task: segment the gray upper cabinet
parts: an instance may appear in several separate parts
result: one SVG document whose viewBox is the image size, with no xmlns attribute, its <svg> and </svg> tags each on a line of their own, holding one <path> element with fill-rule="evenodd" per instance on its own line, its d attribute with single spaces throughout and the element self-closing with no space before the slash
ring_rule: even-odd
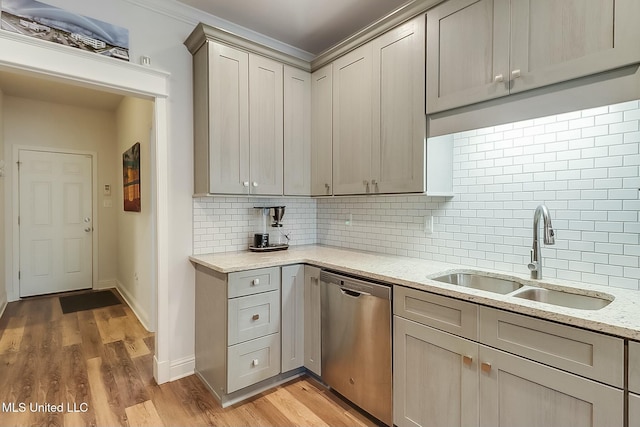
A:
<svg viewBox="0 0 640 427">
<path fill-rule="evenodd" d="M 451 0 L 434 8 L 427 13 L 427 112 L 432 113 L 585 76 L 640 62 L 640 50 L 636 46 L 640 37 L 640 28 L 634 18 L 640 15 L 640 2 L 632 0 L 547 1 L 519 0 Z"/>
<path fill-rule="evenodd" d="M 426 79 L 427 114 L 506 95 L 509 89 L 503 82 L 508 81 L 509 59 L 509 0 L 450 0 L 427 12 Z"/>
<path fill-rule="evenodd" d="M 425 151 L 426 123 L 424 107 L 424 16 L 418 16 L 334 61 L 333 68 L 333 195 L 424 192 L 425 188 Z"/>
<path fill-rule="evenodd" d="M 261 195 L 282 195 L 283 191 L 283 71 L 283 65 L 276 61 L 256 55 L 250 53 L 249 62 L 249 112 L 250 134 L 249 149 L 250 153 L 249 174 L 242 179 L 250 181 L 250 194 Z"/>
<path fill-rule="evenodd" d="M 289 66 L 284 66 L 284 191 L 285 195 L 307 196 L 311 195 L 311 174 L 309 165 L 311 164 L 311 76 L 308 72 Z"/>
<path fill-rule="evenodd" d="M 333 100 L 332 93 L 333 87 L 332 64 L 329 64 L 312 73 L 311 80 L 311 116 L 311 195 L 316 196 L 331 195 L 333 190 L 332 185 L 332 145 L 333 139 L 332 135 L 333 129 L 332 106 Z"/>
<path fill-rule="evenodd" d="M 337 59 L 333 64 L 333 176 L 334 194 L 360 194 L 365 193 L 370 185 L 371 174 L 372 105 L 372 47 L 369 43 Z"/>
</svg>

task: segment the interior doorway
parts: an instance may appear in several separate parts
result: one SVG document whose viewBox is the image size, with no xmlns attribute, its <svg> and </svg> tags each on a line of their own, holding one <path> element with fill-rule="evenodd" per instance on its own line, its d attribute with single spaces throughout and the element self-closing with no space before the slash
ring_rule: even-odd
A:
<svg viewBox="0 0 640 427">
<path fill-rule="evenodd" d="M 19 239 L 20 243 L 19 262 L 20 268 L 19 277 L 20 297 L 24 297 L 93 288 L 93 167 L 91 155 L 29 150 L 18 150 L 19 196 Z"/>
</svg>

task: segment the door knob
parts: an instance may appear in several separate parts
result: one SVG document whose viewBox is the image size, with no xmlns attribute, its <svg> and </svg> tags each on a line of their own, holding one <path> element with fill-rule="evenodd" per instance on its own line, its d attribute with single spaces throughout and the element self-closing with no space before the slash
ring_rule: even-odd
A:
<svg viewBox="0 0 640 427">
<path fill-rule="evenodd" d="M 253 187 L 257 187 L 258 185 L 259 184 L 255 181 L 252 183 Z"/>
<path fill-rule="evenodd" d="M 83 230 L 86 232 L 91 232 L 92 228 L 91 230 L 91 227 L 87 227 Z"/>
<path fill-rule="evenodd" d="M 87 223 L 91 222 L 91 218 L 89 217 L 85 217 L 84 220 L 85 223 Z"/>
<path fill-rule="evenodd" d="M 244 181 L 243 184 L 244 187 L 249 187 L 249 183 L 248 181 Z"/>
</svg>

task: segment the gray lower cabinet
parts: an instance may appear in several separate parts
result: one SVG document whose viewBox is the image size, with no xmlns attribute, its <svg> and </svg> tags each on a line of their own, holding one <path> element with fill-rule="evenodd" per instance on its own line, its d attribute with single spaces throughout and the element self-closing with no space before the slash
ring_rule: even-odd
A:
<svg viewBox="0 0 640 427">
<path fill-rule="evenodd" d="M 628 427 L 640 427 L 640 395 L 633 393 L 629 393 L 628 398 Z"/>
<path fill-rule="evenodd" d="M 618 389 L 492 348 L 480 344 L 479 349 L 480 375 L 480 426 L 527 426 L 536 427 L 559 426 L 598 426 L 602 427 L 623 426 L 624 410 L 622 389 Z"/>
<path fill-rule="evenodd" d="M 304 301 L 304 366 L 310 371 L 319 376 L 321 375 L 321 305 L 320 282 L 320 268 L 309 266 L 305 266 Z"/>
<path fill-rule="evenodd" d="M 408 426 L 478 426 L 478 366 L 477 362 L 478 348 L 477 343 L 394 315 L 394 424 L 399 427 Z"/>
<path fill-rule="evenodd" d="M 231 399 L 229 395 L 244 388 L 276 376 L 281 373 L 281 334 L 280 267 L 268 268 L 225 274 L 197 265 L 196 270 L 195 314 L 195 371 L 224 406 L 228 405 Z"/>
<path fill-rule="evenodd" d="M 640 427 L 640 342 L 630 341 L 628 343 L 628 408 L 628 427 Z"/>
<path fill-rule="evenodd" d="M 453 299 L 396 286 L 394 305 L 394 422 L 398 427 L 411 426 L 587 426 L 604 427 L 624 425 L 624 393 L 623 388 L 624 347 L 621 339 L 485 307 L 474 310 L 475 305 Z M 634 394 L 630 398 L 630 419 L 640 412 L 631 405 L 640 403 L 640 398 Z M 478 324 L 478 341 L 455 335 L 463 333 L 474 336 L 472 327 Z"/>
<path fill-rule="evenodd" d="M 281 321 L 282 370 L 282 372 L 287 372 L 303 366 L 304 362 L 304 336 L 305 328 L 304 305 L 305 279 L 305 265 L 292 265 L 282 267 L 281 308 L 282 306 Z"/>
</svg>

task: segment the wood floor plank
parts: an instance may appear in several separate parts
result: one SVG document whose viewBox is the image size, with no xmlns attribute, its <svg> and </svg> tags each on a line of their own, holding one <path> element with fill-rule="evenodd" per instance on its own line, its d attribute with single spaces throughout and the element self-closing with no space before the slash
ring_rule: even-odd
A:
<svg viewBox="0 0 640 427">
<path fill-rule="evenodd" d="M 150 354 L 150 350 L 146 345 L 143 339 L 140 338 L 133 340 L 128 337 L 126 337 L 124 341 L 125 347 L 131 359 Z"/>
<path fill-rule="evenodd" d="M 295 421 L 289 418 L 275 407 L 271 402 L 266 399 L 264 395 L 269 393 L 263 393 L 265 394 L 244 403 L 247 410 L 253 413 L 261 413 L 264 420 L 263 426 L 292 426 L 296 425 Z"/>
<path fill-rule="evenodd" d="M 300 380 L 288 384 L 286 388 L 294 398 L 306 406 L 315 414 L 329 425 L 334 427 L 343 426 L 363 426 L 372 425 L 371 422 L 362 422 L 359 420 L 354 420 L 353 416 L 347 415 L 349 411 L 344 409 L 333 400 L 327 398 L 325 394 L 321 392 L 315 387 L 311 386 L 310 382 L 305 380 Z M 327 406 L 333 406 L 336 410 L 327 411 Z"/>
<path fill-rule="evenodd" d="M 112 368 L 113 375 L 120 391 L 120 399 L 125 408 L 136 405 L 145 401 L 149 400 L 149 395 L 139 376 L 138 372 L 125 347 L 124 341 L 118 341 L 105 344 L 105 358 L 104 363 L 109 363 Z"/>
<path fill-rule="evenodd" d="M 165 425 L 159 416 L 157 411 L 152 401 L 148 400 L 139 404 L 126 408 L 125 411 L 127 415 L 128 421 L 130 427 L 160 427 Z"/>
<path fill-rule="evenodd" d="M 269 401 L 288 418 L 293 419 L 305 426 L 320 426 L 318 427 L 330 426 L 324 420 L 319 417 L 305 405 L 295 399 L 293 395 L 285 388 L 280 388 L 264 397 Z"/>
<path fill-rule="evenodd" d="M 117 317 L 111 317 L 109 308 L 93 310 L 96 322 L 103 344 L 124 340 L 125 336 L 125 331 L 127 324 L 127 316 Z"/>
<path fill-rule="evenodd" d="M 68 346 L 82 343 L 82 338 L 78 321 L 78 313 L 70 313 L 62 316 L 61 321 L 63 346 Z"/>
<path fill-rule="evenodd" d="M 103 353 L 102 340 L 98 329 L 96 320 L 92 311 L 82 311 L 77 313 L 80 332 L 81 336 L 83 352 L 86 360 L 98 357 L 102 357 Z"/>
<path fill-rule="evenodd" d="M 103 371 L 103 364 L 100 357 L 98 357 L 87 360 L 87 373 L 91 391 L 92 401 L 92 406 L 94 410 L 97 423 L 100 426 L 123 426 L 127 425 L 126 416 L 124 409 L 120 404 L 117 388 L 113 379 L 105 381 L 105 374 Z"/>
<path fill-rule="evenodd" d="M 26 317 L 20 316 L 18 317 L 12 317 L 8 320 L 7 325 L 3 332 L 2 336 L 0 339 L 0 354 L 11 352 L 15 353 L 19 351 L 26 321 Z"/>
<path fill-rule="evenodd" d="M 71 405 L 73 410 L 79 410 L 82 412 L 73 412 L 74 415 L 69 417 L 69 422 L 67 419 L 67 414 L 65 414 L 65 426 L 70 422 L 75 425 L 96 426 L 96 420 L 95 413 L 92 404 L 91 388 L 88 376 L 87 365 L 82 348 L 81 344 L 74 344 L 63 348 L 63 360 L 62 375 L 65 380 L 64 387 L 64 401 Z"/>
</svg>

